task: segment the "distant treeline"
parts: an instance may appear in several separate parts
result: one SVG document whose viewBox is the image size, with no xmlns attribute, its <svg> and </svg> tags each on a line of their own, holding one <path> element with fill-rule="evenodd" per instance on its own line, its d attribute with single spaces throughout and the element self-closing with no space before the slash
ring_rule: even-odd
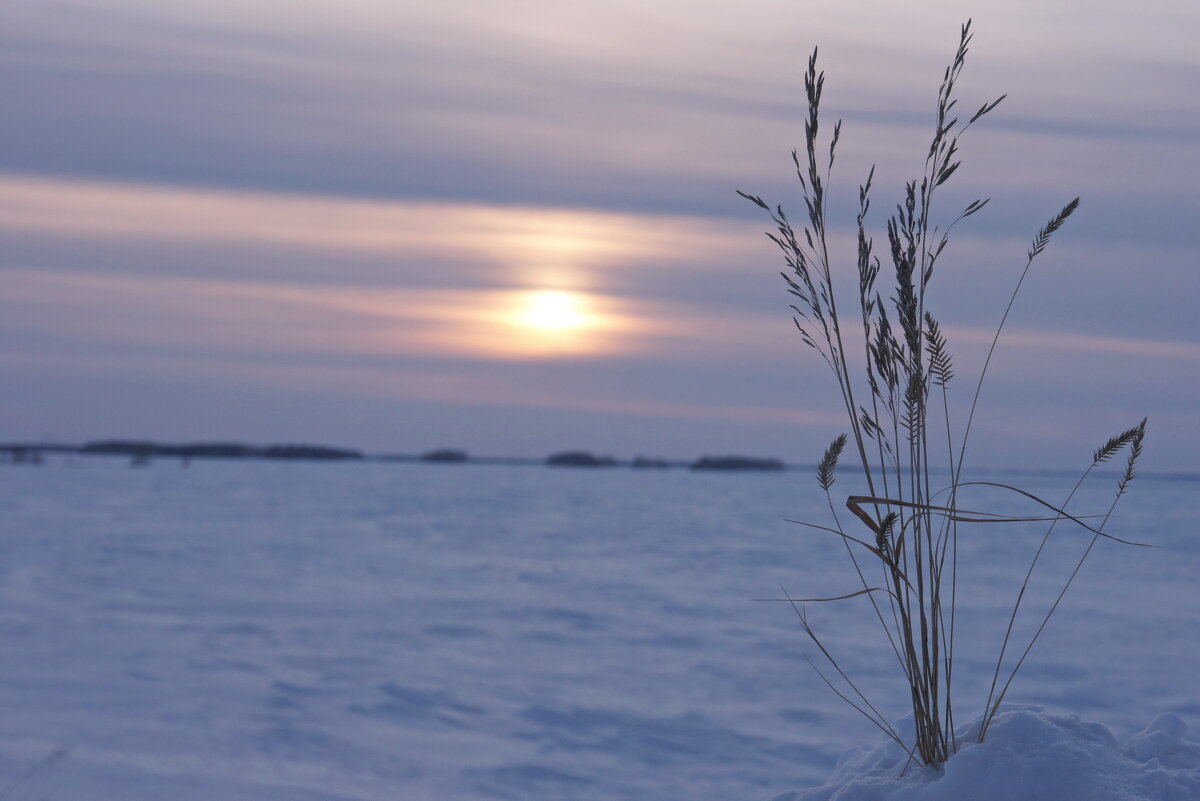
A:
<svg viewBox="0 0 1200 801">
<path fill-rule="evenodd" d="M 358 450 L 306 444 L 279 444 L 262 447 L 236 443 L 208 443 L 166 444 L 149 441 L 116 439 L 90 442 L 84 445 L 56 443 L 0 442 L 0 463 L 38 465 L 50 454 L 72 455 L 76 454 L 126 457 L 135 465 L 147 464 L 154 458 L 175 458 L 186 462 L 193 458 L 287 460 L 362 461 L 523 466 L 579 467 L 586 468 L 615 467 L 638 469 L 687 469 L 695 471 L 734 471 L 767 472 L 802 469 L 815 469 L 816 465 L 796 464 L 789 465 L 779 459 L 731 455 L 707 456 L 691 461 L 639 456 L 631 460 L 621 460 L 580 450 L 558 452 L 544 458 L 473 456 L 459 448 L 442 448 L 418 454 L 365 454 Z M 1025 467 L 978 468 L 978 475 L 1033 475 L 1051 477 L 1073 477 L 1075 471 L 1056 469 L 1029 470 Z M 1139 473 L 1152 479 L 1200 481 L 1200 473 L 1178 472 Z M 858 473 L 860 469 L 848 464 L 838 469 Z M 946 468 L 934 468 L 943 473 Z"/>
<path fill-rule="evenodd" d="M 730 471 L 772 471 L 785 469 L 784 463 L 778 459 L 737 456 L 705 456 L 686 465 L 691 470 Z M 584 467 L 613 467 L 621 464 L 610 456 L 598 456 L 585 451 L 568 451 L 550 455 L 546 460 L 546 464 L 553 466 Z M 673 466 L 670 462 L 662 459 L 639 456 L 627 464 L 634 469 L 664 469 Z M 676 466 L 685 466 L 681 462 Z"/>
<path fill-rule="evenodd" d="M 704 456 L 689 466 L 692 470 L 776 471 L 785 469 L 784 463 L 780 460 L 772 458 L 758 458 L 738 456 Z"/>
<path fill-rule="evenodd" d="M 694 461 L 671 461 L 661 458 L 641 456 L 625 461 L 581 450 L 573 450 L 554 453 L 541 460 L 535 459 L 470 456 L 464 449 L 441 448 L 425 452 L 418 456 L 384 455 L 369 457 L 357 450 L 306 444 L 282 444 L 259 446 L 233 442 L 210 442 L 170 444 L 146 440 L 109 439 L 89 442 L 81 446 L 75 445 L 16 443 L 0 443 L 0 461 L 39 463 L 43 453 L 56 452 L 129 457 L 136 464 L 143 464 L 154 458 L 193 459 L 357 460 L 370 458 L 383 461 L 418 462 L 448 464 L 475 463 L 479 464 L 546 465 L 554 467 L 580 467 L 584 468 L 625 467 L 636 469 L 658 469 L 683 468 L 700 471 L 777 471 L 786 469 L 786 465 L 779 459 L 738 456 L 704 456 Z"/>
<path fill-rule="evenodd" d="M 365 457 L 361 451 L 323 446 L 289 444 L 260 447 L 238 443 L 210 443 L 166 444 L 149 441 L 107 440 L 87 443 L 78 449 L 78 453 L 87 454 L 120 455 L 143 459 L 158 457 L 189 458 L 245 458 L 295 460 L 360 460 Z"/>
<path fill-rule="evenodd" d="M 740 456 L 705 456 L 692 462 L 673 462 L 659 458 L 639 456 L 628 462 L 622 462 L 610 456 L 593 454 L 587 451 L 574 450 L 555 453 L 545 458 L 544 464 L 555 467 L 573 467 L 596 468 L 626 466 L 636 469 L 665 469 L 673 467 L 684 467 L 694 470 L 725 471 L 774 471 L 787 469 L 781 460 L 771 458 L 759 458 Z M 466 463 L 471 461 L 488 462 L 495 461 L 490 459 L 473 460 L 464 450 L 444 448 L 426 452 L 419 457 L 421 461 L 433 463 Z"/>
</svg>

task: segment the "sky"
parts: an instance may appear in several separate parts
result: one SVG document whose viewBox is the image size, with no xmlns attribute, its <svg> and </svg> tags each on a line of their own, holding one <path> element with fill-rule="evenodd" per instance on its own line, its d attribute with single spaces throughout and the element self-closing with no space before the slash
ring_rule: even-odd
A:
<svg viewBox="0 0 1200 801">
<path fill-rule="evenodd" d="M 1040 2 L 637 2 L 226 0 L 6 0 L 0 12 L 0 375 L 0 440 L 72 442 L 119 436 L 178 441 L 315 442 L 400 454 L 457 446 L 475 454 L 537 456 L 574 447 L 621 457 L 739 453 L 811 462 L 846 425 L 828 368 L 798 338 L 763 213 L 734 194 L 740 188 L 803 215 L 789 151 L 803 142 L 803 74 L 811 48 L 820 46 L 825 121 L 844 120 L 831 184 L 830 241 L 848 302 L 854 291 L 854 221 L 858 187 L 875 164 L 871 231 L 886 256 L 885 218 L 924 163 L 940 79 L 968 15 L 976 33 L 958 92 L 968 110 L 1007 92 L 1008 98 L 961 141 L 963 163 L 934 210 L 945 222 L 976 197 L 992 202 L 956 228 L 929 295 L 956 357 L 951 423 L 960 427 L 989 343 L 1037 230 L 1075 195 L 1082 206 L 1033 266 L 988 373 L 967 459 L 982 466 L 1083 467 L 1098 444 L 1149 415 L 1145 469 L 1194 471 L 1200 447 L 1200 286 L 1195 238 L 1200 168 L 1200 7 L 1179 2 L 1061 4 Z"/>
</svg>

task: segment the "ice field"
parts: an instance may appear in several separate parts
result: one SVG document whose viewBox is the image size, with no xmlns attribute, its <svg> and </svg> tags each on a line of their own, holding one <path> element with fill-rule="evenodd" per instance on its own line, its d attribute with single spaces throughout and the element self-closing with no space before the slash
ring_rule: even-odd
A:
<svg viewBox="0 0 1200 801">
<path fill-rule="evenodd" d="M 827 524 L 830 512 L 810 473 L 743 474 L 382 463 L 339 464 L 161 460 L 137 469 L 120 459 L 53 456 L 42 466 L 0 465 L 0 799 L 228 801 L 270 799 L 760 801 L 823 783 L 846 748 L 879 744 L 880 733 L 827 690 L 802 661 L 811 650 L 787 605 L 753 600 L 792 595 L 831 595 L 857 588 L 839 540 L 783 521 L 789 517 Z M 1011 691 L 1011 701 L 1105 725 L 1120 744 L 1165 712 L 1200 731 L 1200 515 L 1197 480 L 1139 477 L 1117 512 L 1111 532 L 1162 546 L 1146 549 L 1100 543 Z M 979 712 L 1010 606 L 1042 528 L 993 526 L 965 532 L 960 543 L 958 706 L 963 721 Z M 904 689 L 868 604 L 855 600 L 807 607 L 811 619 L 860 685 L 891 719 L 904 715 Z M 1054 596 L 1088 537 L 1063 528 L 1034 585 L 1032 611 Z M 1067 477 L 1005 475 L 1004 479 L 1060 500 L 1072 482 Z M 1101 478 L 1078 510 L 1102 506 L 1112 482 Z M 996 495 L 979 495 L 975 507 L 1028 510 Z M 845 476 L 833 488 L 843 496 L 854 484 Z"/>
</svg>

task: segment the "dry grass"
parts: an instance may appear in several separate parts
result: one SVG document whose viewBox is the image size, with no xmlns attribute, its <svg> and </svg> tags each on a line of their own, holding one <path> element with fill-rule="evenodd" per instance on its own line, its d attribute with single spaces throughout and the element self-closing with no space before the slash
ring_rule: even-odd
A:
<svg viewBox="0 0 1200 801">
<path fill-rule="evenodd" d="M 966 119 L 957 117 L 955 92 L 972 37 L 969 20 L 938 91 L 935 128 L 920 177 L 906 183 L 902 200 L 886 222 L 889 270 L 894 278 L 886 296 L 878 287 L 882 266 L 866 228 L 874 169 L 860 187 L 857 232 L 858 320 L 844 332 L 827 240 L 826 189 L 835 160 L 841 124 L 836 122 L 827 145 L 821 143 L 819 111 L 824 82 L 814 49 L 806 75 L 805 148 L 791 154 L 806 206 L 806 222 L 797 230 L 782 208 L 749 193 L 738 193 L 767 212 L 774 228 L 766 234 L 782 253 L 787 268 L 783 274 L 802 341 L 816 352 L 835 378 L 851 432 L 837 437 L 821 459 L 816 475 L 835 521 L 831 527 L 806 524 L 839 535 L 861 586 L 835 598 L 777 598 L 791 604 L 827 670 L 809 662 L 829 687 L 925 765 L 938 766 L 954 753 L 954 686 L 959 525 L 1046 520 L 1049 525 L 1016 598 L 984 706 L 981 741 L 1023 663 L 1099 538 L 1115 538 L 1103 531 L 1132 477 L 1145 432 L 1145 421 L 1111 439 L 1095 453 L 1076 490 L 1098 465 L 1127 450 L 1126 468 L 1107 512 L 1096 525 L 1065 511 L 1076 492 L 1056 506 L 1008 484 L 962 481 L 968 442 L 983 384 L 1000 336 L 1029 270 L 1079 204 L 1078 197 L 1065 205 L 1034 238 L 975 385 L 970 411 L 960 432 L 951 427 L 950 390 L 956 378 L 948 343 L 932 310 L 926 306 L 927 289 L 955 225 L 986 207 L 988 200 L 975 200 L 944 225 L 933 224 L 935 195 L 959 168 L 959 137 L 998 106 L 1004 97 L 983 104 Z M 916 741 L 908 744 L 845 672 L 807 619 L 801 603 L 838 600 L 867 597 L 905 682 L 916 729 Z M 1090 544 L 1018 658 L 1009 659 L 1015 622 L 1043 548 L 1061 520 L 1092 534 Z M 1038 503 L 1047 510 L 1043 517 L 1019 517 L 966 510 L 959 506 L 960 489 L 983 485 L 997 487 Z M 850 496 L 844 504 L 869 533 L 854 536 L 843 529 L 832 494 L 838 462 L 848 445 L 862 469 L 869 494 Z M 865 356 L 865 372 L 852 376 L 846 342 L 852 339 Z M 935 460 L 949 467 L 948 487 L 933 482 Z"/>
</svg>

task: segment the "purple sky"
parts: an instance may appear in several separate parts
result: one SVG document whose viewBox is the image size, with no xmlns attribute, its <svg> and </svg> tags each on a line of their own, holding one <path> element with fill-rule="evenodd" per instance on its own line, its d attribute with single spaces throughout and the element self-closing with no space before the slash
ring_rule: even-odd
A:
<svg viewBox="0 0 1200 801">
<path fill-rule="evenodd" d="M 844 426 L 828 372 L 792 329 L 778 261 L 756 210 L 733 194 L 740 187 L 802 212 L 788 154 L 801 140 L 802 75 L 811 46 L 821 45 L 826 120 L 845 119 L 830 211 L 849 301 L 856 187 L 877 163 L 873 229 L 883 256 L 885 216 L 925 157 L 938 80 L 969 14 L 977 32 L 959 93 L 968 110 L 1006 91 L 1010 98 L 963 140 L 964 165 L 942 195 L 944 218 L 977 196 L 994 198 L 986 210 L 960 225 L 935 280 L 934 302 L 955 354 L 959 418 L 1031 237 L 1065 202 L 1080 194 L 1083 205 L 1036 265 L 990 373 L 971 450 L 977 463 L 1082 467 L 1097 444 L 1150 415 L 1145 469 L 1194 470 L 1200 446 L 1200 273 L 1195 242 L 1200 168 L 1200 8 L 1177 2 L 1089 3 L 1084 17 L 1047 2 L 570 2 L 284 2 L 7 0 L 0 9 L 0 69 L 5 77 L 0 125 L 0 354 L 0 439 L 76 441 L 111 436 L 180 440 L 315 441 L 400 453 L 456 445 L 481 454 L 533 455 L 575 446 L 623 456 L 740 452 L 811 462 Z"/>
</svg>

